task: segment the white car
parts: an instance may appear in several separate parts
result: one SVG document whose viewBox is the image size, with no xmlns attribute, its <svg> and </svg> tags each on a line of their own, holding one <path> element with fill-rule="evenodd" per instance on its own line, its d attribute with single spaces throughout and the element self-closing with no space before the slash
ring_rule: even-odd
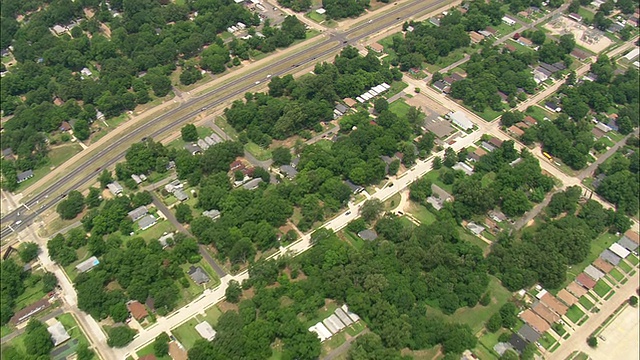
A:
<svg viewBox="0 0 640 360">
<path fill-rule="evenodd" d="M 269 74 L 265 77 L 268 79 L 273 75 Z"/>
<path fill-rule="evenodd" d="M 256 85 L 260 84 L 260 81 L 256 81 L 255 83 Z"/>
</svg>

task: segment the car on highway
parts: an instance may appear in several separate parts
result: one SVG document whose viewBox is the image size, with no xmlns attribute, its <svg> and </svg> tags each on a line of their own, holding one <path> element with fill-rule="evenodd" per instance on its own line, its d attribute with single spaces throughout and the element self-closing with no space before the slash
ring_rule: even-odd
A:
<svg viewBox="0 0 640 360">
<path fill-rule="evenodd" d="M 269 74 L 265 77 L 268 79 L 272 77 L 271 76 L 273 75 Z"/>
<path fill-rule="evenodd" d="M 22 222 L 22 220 L 19 220 L 15 222 L 14 225 L 17 226 L 21 224 Z"/>
<path fill-rule="evenodd" d="M 374 20 L 370 20 L 369 19 L 368 24 L 371 24 L 373 21 Z"/>
<path fill-rule="evenodd" d="M 260 81 L 256 81 L 255 83 L 256 85 L 260 84 Z"/>
</svg>

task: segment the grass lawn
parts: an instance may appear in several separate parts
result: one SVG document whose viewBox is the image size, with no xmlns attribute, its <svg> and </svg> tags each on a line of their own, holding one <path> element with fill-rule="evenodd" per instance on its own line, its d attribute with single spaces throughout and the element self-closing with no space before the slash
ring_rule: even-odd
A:
<svg viewBox="0 0 640 360">
<path fill-rule="evenodd" d="M 346 328 L 346 332 L 351 336 L 355 336 L 362 332 L 366 327 L 366 325 L 362 322 L 364 321 L 358 321 L 358 322 L 351 325 Z"/>
<path fill-rule="evenodd" d="M 167 220 L 159 221 L 159 222 L 153 226 L 145 230 L 136 230 L 134 236 L 138 236 L 144 238 L 148 242 L 154 240 L 156 240 L 162 236 L 165 232 L 169 233 L 175 231 L 176 229 L 173 224 Z M 127 241 L 125 240 L 130 237 L 126 236 L 123 236 L 123 241 Z"/>
<path fill-rule="evenodd" d="M 566 314 L 566 315 L 572 322 L 576 323 L 585 315 L 583 311 L 575 305 L 572 305 L 568 310 Z"/>
<path fill-rule="evenodd" d="M 150 344 L 146 346 L 136 353 L 138 357 L 139 358 L 146 355 L 152 354 L 156 355 L 154 353 L 154 347 L 153 349 L 154 344 L 152 341 Z M 156 359 L 161 360 L 172 360 L 171 356 L 167 354 L 163 355 L 165 356 L 160 357 L 156 357 Z"/>
<path fill-rule="evenodd" d="M 229 125 L 224 117 L 219 116 L 214 120 L 215 124 L 223 130 L 228 136 L 232 138 L 232 140 L 236 140 L 238 135 L 237 134 L 236 130 L 230 125 Z"/>
<path fill-rule="evenodd" d="M 399 204 L 401 200 L 401 196 L 400 193 L 396 193 L 384 202 L 385 211 L 386 210 L 390 210 L 394 208 Z"/>
<path fill-rule="evenodd" d="M 481 183 L 483 187 L 487 187 L 495 180 L 496 176 L 497 175 L 493 172 L 489 172 L 482 177 L 481 182 Z"/>
<path fill-rule="evenodd" d="M 268 149 L 264 149 L 258 145 L 252 142 L 248 142 L 244 147 L 246 151 L 250 152 L 255 158 L 261 161 L 263 161 L 267 160 L 271 158 L 271 151 Z"/>
<path fill-rule="evenodd" d="M 4 337 L 7 335 L 8 335 L 13 332 L 14 328 L 11 327 L 7 324 L 0 327 L 0 337 Z"/>
<path fill-rule="evenodd" d="M 336 334 L 329 339 L 322 343 L 322 349 L 321 354 L 326 356 L 329 352 L 336 348 L 345 343 L 346 339 L 344 332 L 341 332 Z"/>
<path fill-rule="evenodd" d="M 34 170 L 34 176 L 31 178 L 26 180 L 19 184 L 16 193 L 20 190 L 25 189 L 46 175 L 50 173 L 52 168 L 55 168 L 61 165 L 75 155 L 82 151 L 82 147 L 76 143 L 68 143 L 64 145 L 53 147 L 49 152 L 47 158 L 47 162 L 44 166 Z"/>
<path fill-rule="evenodd" d="M 608 274 L 610 275 L 618 282 L 622 281 L 623 278 L 624 280 L 624 276 L 621 272 L 614 268 L 615 269 L 611 269 L 611 272 Z"/>
<path fill-rule="evenodd" d="M 501 329 L 494 333 L 487 332 L 480 336 L 476 348 L 472 351 L 481 358 L 479 359 L 498 359 L 499 357 L 497 353 L 492 348 L 498 343 L 498 339 L 501 334 L 509 332 L 509 331 L 505 329 Z"/>
<path fill-rule="evenodd" d="M 72 338 L 77 339 L 80 343 L 84 343 L 88 345 L 90 344 L 81 329 L 77 324 L 74 317 L 70 313 L 66 313 L 56 317 L 63 325 L 68 333 Z"/>
<path fill-rule="evenodd" d="M 555 332 L 562 337 L 566 332 L 566 331 L 562 325 L 558 323 L 555 323 L 552 327 L 552 328 L 554 331 Z"/>
<path fill-rule="evenodd" d="M 482 112 L 478 112 L 473 110 L 469 108 L 468 109 L 472 111 L 486 121 L 490 122 L 501 116 L 503 112 L 496 111 L 488 107 Z"/>
<path fill-rule="evenodd" d="M 352 246 L 359 251 L 360 250 L 362 249 L 365 244 L 365 242 L 355 234 L 349 231 L 344 230 L 344 233 L 345 237 Z"/>
<path fill-rule="evenodd" d="M 628 261 L 634 266 L 637 266 L 639 264 L 640 260 L 635 255 L 631 254 L 625 259 Z"/>
<path fill-rule="evenodd" d="M 336 303 L 332 301 L 326 306 L 326 310 L 324 307 L 318 310 L 315 316 L 305 322 L 305 328 L 308 328 L 312 326 L 318 322 L 323 320 L 330 316 L 337 308 L 338 307 Z"/>
<path fill-rule="evenodd" d="M 583 17 L 584 21 L 585 19 L 587 23 L 592 23 L 592 21 L 595 15 L 594 13 L 590 11 L 583 7 L 580 7 L 579 11 L 578 9 L 578 14 Z"/>
<path fill-rule="evenodd" d="M 545 117 L 552 119 L 556 117 L 555 115 L 550 112 L 539 106 L 534 105 L 529 107 L 526 111 L 526 115 L 530 115 L 538 121 L 543 121 Z"/>
<path fill-rule="evenodd" d="M 590 310 L 595 305 L 587 298 L 586 294 L 579 299 L 579 303 L 587 310 Z"/>
<path fill-rule="evenodd" d="M 428 225 L 436 221 L 436 216 L 432 213 L 424 206 L 420 204 L 417 204 L 410 200 L 409 205 L 407 212 L 411 213 L 421 224 Z"/>
<path fill-rule="evenodd" d="M 451 194 L 453 192 L 452 187 L 452 185 L 448 185 L 443 183 L 439 178 L 439 176 L 441 172 L 445 168 L 442 168 L 438 170 L 433 170 L 425 174 L 423 177 L 424 178 L 428 179 L 434 184 Z"/>
<path fill-rule="evenodd" d="M 192 347 L 196 341 L 202 338 L 195 329 L 195 327 L 199 322 L 197 319 L 193 318 L 176 328 L 171 331 L 178 341 L 188 350 Z"/>
<path fill-rule="evenodd" d="M 404 100 L 400 99 L 398 99 L 389 105 L 389 110 L 396 114 L 397 116 L 401 118 L 405 118 L 410 108 L 410 107 Z"/>
<path fill-rule="evenodd" d="M 560 288 L 564 288 L 571 282 L 575 279 L 575 277 L 584 271 L 584 269 L 596 259 L 597 259 L 601 252 L 608 248 L 612 243 L 618 240 L 614 234 L 605 233 L 596 238 L 591 244 L 590 252 L 586 259 L 580 263 L 572 266 L 572 268 L 568 270 L 567 274 L 567 278 L 564 283 Z"/>
<path fill-rule="evenodd" d="M 547 333 L 546 333 L 542 335 L 538 341 L 545 349 L 548 349 L 552 347 L 557 341 L 557 340 Z"/>
<path fill-rule="evenodd" d="M 400 92 L 405 89 L 408 85 L 407 83 L 399 81 L 394 81 L 390 86 L 390 88 L 386 94 L 384 95 L 388 98 Z"/>
<path fill-rule="evenodd" d="M 326 16 L 318 13 L 314 10 L 306 14 L 307 17 L 314 21 L 318 23 L 322 23 L 326 18 Z"/>
<path fill-rule="evenodd" d="M 594 288 L 595 293 L 601 298 L 605 296 L 610 290 L 611 292 L 611 287 L 601 279 L 596 284 Z"/>
<path fill-rule="evenodd" d="M 37 283 L 32 286 L 26 288 L 23 294 L 19 296 L 16 300 L 16 304 L 14 308 L 16 310 L 20 310 L 26 307 L 31 304 L 36 302 L 43 298 L 47 294 L 42 291 L 42 281 L 38 281 Z"/>
<path fill-rule="evenodd" d="M 618 266 L 620 269 L 627 273 L 629 273 L 632 271 L 632 267 L 627 263 L 624 260 L 620 262 Z"/>
<path fill-rule="evenodd" d="M 488 244 L 479 238 L 473 235 L 466 230 L 460 227 L 459 231 L 460 237 L 464 240 L 479 247 L 485 252 L 489 246 L 489 244 Z"/>
<path fill-rule="evenodd" d="M 218 320 L 222 313 L 218 307 L 217 306 L 213 306 L 211 307 L 205 311 L 205 315 L 204 319 L 210 323 L 213 326 L 217 325 Z"/>
</svg>

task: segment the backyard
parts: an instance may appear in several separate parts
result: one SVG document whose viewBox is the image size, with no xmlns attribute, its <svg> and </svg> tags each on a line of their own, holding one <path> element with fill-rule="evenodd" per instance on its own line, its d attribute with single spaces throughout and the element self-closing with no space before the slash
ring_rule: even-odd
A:
<svg viewBox="0 0 640 360">
<path fill-rule="evenodd" d="M 171 331 L 176 338 L 187 350 L 192 347 L 196 340 L 201 339 L 201 337 L 195 329 L 195 326 L 201 322 L 206 321 L 214 328 L 217 324 L 218 318 L 220 317 L 221 313 L 217 306 L 214 306 L 205 311 L 205 315 L 203 316 L 199 314 Z"/>
<path fill-rule="evenodd" d="M 580 308 L 575 305 L 572 305 L 568 310 L 566 314 L 566 315 L 572 322 L 577 324 L 578 322 L 585 314 Z"/>
<path fill-rule="evenodd" d="M 606 296 L 611 290 L 612 288 L 602 279 L 600 279 L 596 284 L 594 288 L 594 292 L 600 297 L 602 298 Z"/>
</svg>

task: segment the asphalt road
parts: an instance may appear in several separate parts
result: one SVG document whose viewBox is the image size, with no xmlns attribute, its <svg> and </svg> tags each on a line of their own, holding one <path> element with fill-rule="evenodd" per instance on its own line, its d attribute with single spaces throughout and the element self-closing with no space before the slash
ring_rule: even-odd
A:
<svg viewBox="0 0 640 360">
<path fill-rule="evenodd" d="M 206 109 L 224 104 L 262 84 L 266 80 L 268 75 L 279 76 L 297 71 L 316 62 L 318 58 L 323 58 L 337 53 L 345 46 L 354 45 L 358 42 L 385 29 L 396 26 L 408 19 L 447 3 L 452 0 L 415 1 L 397 5 L 379 16 L 355 26 L 346 31 L 338 31 L 330 30 L 325 33 L 325 39 L 313 47 L 300 50 L 288 56 L 283 57 L 256 71 L 239 77 L 222 84 L 210 92 L 193 98 L 183 103 L 177 108 L 171 110 L 131 131 L 97 153 L 87 161 L 67 173 L 37 195 L 25 202 L 27 209 L 34 208 L 33 211 L 21 208 L 15 210 L 3 217 L 0 221 L 3 227 L 0 238 L 4 238 L 20 227 L 30 224 L 36 217 L 40 213 L 56 205 L 58 201 L 62 200 L 68 191 L 79 188 L 86 183 L 94 180 L 102 169 L 112 166 L 124 157 L 126 151 L 117 151 L 124 144 L 130 144 L 147 137 L 154 138 L 172 130 L 189 121 Z M 78 175 L 89 169 L 96 169 L 91 174 L 78 178 Z M 167 124 L 152 132 L 155 127 L 169 120 Z"/>
</svg>

